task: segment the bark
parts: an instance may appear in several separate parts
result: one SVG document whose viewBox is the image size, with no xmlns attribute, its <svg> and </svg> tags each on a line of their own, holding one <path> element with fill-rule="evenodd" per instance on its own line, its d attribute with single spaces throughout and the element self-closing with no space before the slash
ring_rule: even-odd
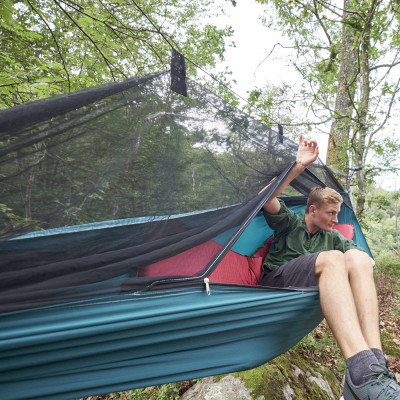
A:
<svg viewBox="0 0 400 400">
<path fill-rule="evenodd" d="M 47 153 L 46 147 L 44 143 L 33 145 L 36 151 L 32 157 L 31 162 L 26 162 L 22 159 L 17 158 L 15 162 L 16 168 L 16 173 L 21 174 L 18 180 L 19 192 L 22 202 L 24 206 L 25 215 L 24 216 L 26 221 L 30 220 L 32 216 L 31 204 L 32 190 L 36 177 L 36 173 L 39 168 L 40 164 L 43 160 Z"/>
<path fill-rule="evenodd" d="M 354 109 L 355 78 L 358 73 L 358 51 L 357 46 L 354 46 L 356 39 L 355 31 L 348 22 L 350 15 L 350 0 L 344 0 L 343 27 L 342 35 L 343 39 L 341 52 L 342 56 L 339 71 L 339 75 L 333 120 L 331 127 L 329 140 L 327 160 L 327 165 L 339 170 L 344 171 L 348 168 L 348 156 L 346 150 L 346 143 L 349 137 L 351 125 L 351 120 Z M 345 178 L 337 176 L 344 186 Z"/>
<path fill-rule="evenodd" d="M 363 36 L 361 42 L 361 53 L 360 72 L 361 76 L 360 95 L 360 104 L 358 112 L 357 124 L 357 128 L 353 137 L 352 146 L 354 157 L 354 163 L 356 168 L 363 167 L 365 164 L 367 151 L 366 140 L 368 133 L 367 117 L 369 110 L 370 86 L 370 72 L 368 51 L 370 47 L 370 24 L 368 23 L 365 27 Z M 366 184 L 365 173 L 362 169 L 357 172 L 357 182 L 358 192 L 356 204 L 356 213 L 357 217 L 361 218 L 365 207 L 366 195 Z"/>
</svg>

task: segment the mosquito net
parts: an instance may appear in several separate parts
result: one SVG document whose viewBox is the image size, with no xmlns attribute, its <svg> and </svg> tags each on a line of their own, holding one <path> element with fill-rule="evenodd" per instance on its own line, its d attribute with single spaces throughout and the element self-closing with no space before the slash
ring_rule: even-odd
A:
<svg viewBox="0 0 400 400">
<path fill-rule="evenodd" d="M 162 276 L 174 277 L 173 286 L 192 282 L 186 278 L 200 276 L 218 261 L 218 254 L 231 245 L 246 220 L 257 213 L 261 203 L 257 193 L 275 177 L 290 167 L 295 159 L 297 144 L 279 134 L 192 81 L 187 80 L 187 97 L 171 92 L 169 72 L 162 72 L 54 97 L 0 111 L 0 266 L 1 306 L 3 311 L 40 306 L 130 290 L 142 290 L 160 282 Z M 291 196 L 304 196 L 315 185 L 326 185 L 343 192 L 340 186 L 323 163 L 318 159 L 285 193 Z M 184 266 L 163 274 L 162 263 L 156 277 L 145 273 L 147 267 L 188 251 L 196 246 L 199 251 L 180 258 Z M 219 245 L 198 248 L 211 240 Z"/>
</svg>

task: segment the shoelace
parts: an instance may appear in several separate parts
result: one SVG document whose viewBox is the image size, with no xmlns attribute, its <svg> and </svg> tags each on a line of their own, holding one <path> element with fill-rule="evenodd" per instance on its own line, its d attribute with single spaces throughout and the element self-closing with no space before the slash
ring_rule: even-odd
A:
<svg viewBox="0 0 400 400">
<path fill-rule="evenodd" d="M 387 375 L 396 382 L 397 382 L 396 376 L 395 375 L 393 371 L 388 368 L 387 367 L 388 373 Z"/>
<path fill-rule="evenodd" d="M 392 380 L 393 379 L 396 383 L 397 381 L 396 377 L 394 373 L 389 367 L 389 358 L 387 357 L 385 357 L 385 363 L 386 367 L 389 372 L 389 376 Z"/>
<path fill-rule="evenodd" d="M 373 376 L 380 377 L 384 375 L 385 375 L 391 378 L 395 377 L 394 373 L 387 367 L 379 363 L 374 363 L 370 365 L 370 367 L 371 373 L 364 376 L 365 377 L 375 377 Z"/>
<path fill-rule="evenodd" d="M 374 381 L 371 385 L 378 385 L 382 386 L 382 389 L 378 396 L 379 399 L 382 394 L 385 400 L 400 400 L 400 391 L 398 386 L 394 384 L 393 379 L 396 383 L 395 374 L 389 369 L 380 364 L 371 364 L 370 368 L 372 372 L 365 377 L 375 377 Z M 385 380 L 384 377 L 390 378 Z"/>
</svg>

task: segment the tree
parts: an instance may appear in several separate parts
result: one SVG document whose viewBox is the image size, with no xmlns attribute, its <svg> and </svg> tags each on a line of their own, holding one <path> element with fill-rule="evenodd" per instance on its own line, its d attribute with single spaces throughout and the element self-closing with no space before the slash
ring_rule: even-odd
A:
<svg viewBox="0 0 400 400">
<path fill-rule="evenodd" d="M 5 0 L 0 3 L 0 109 L 61 93 L 89 87 L 97 84 L 144 74 L 169 68 L 172 45 L 200 67 L 214 67 L 218 59 L 224 58 L 225 40 L 232 32 L 230 27 L 219 28 L 207 17 L 223 12 L 223 8 L 218 8 L 209 0 L 184 1 L 172 0 L 158 1 L 150 0 Z M 84 138 L 74 150 L 68 142 L 58 151 L 48 149 L 54 144 L 51 140 L 40 143 L 41 148 L 32 149 L 34 156 L 17 157 L 15 164 L 2 165 L 1 177 L 8 175 L 10 167 L 15 168 L 13 185 L 18 186 L 18 196 L 7 197 L 8 190 L 3 190 L 0 214 L 7 226 L 15 226 L 23 230 L 31 225 L 45 227 L 50 225 L 36 223 L 45 219 L 31 208 L 37 203 L 38 194 L 31 188 L 38 187 L 43 189 L 40 194 L 42 205 L 55 201 L 48 193 L 54 192 L 56 179 L 64 179 L 66 188 L 78 186 L 82 190 L 76 195 L 68 197 L 56 192 L 54 197 L 60 196 L 58 207 L 62 211 L 55 213 L 64 219 L 64 225 L 102 218 L 97 215 L 107 215 L 104 209 L 97 209 L 95 199 L 104 197 L 112 217 L 116 215 L 129 216 L 131 203 L 118 207 L 115 198 L 122 191 L 135 193 L 134 181 L 111 187 L 94 173 L 90 185 L 82 186 L 82 169 L 72 167 L 73 161 L 80 160 L 82 150 L 87 149 L 80 165 L 88 170 L 99 168 L 96 151 L 100 152 L 109 146 L 109 133 L 116 126 L 111 123 L 107 132 L 106 125 L 94 128 L 100 134 L 104 129 L 104 139 L 94 143 Z M 6 131 L 1 133 L 0 147 L 9 144 L 10 139 Z M 198 71 L 191 62 L 187 62 L 187 72 L 190 77 Z M 55 169 L 53 175 L 49 171 L 43 180 L 43 171 L 48 166 Z M 116 146 L 119 139 L 115 133 L 113 139 Z M 129 146 L 135 146 L 134 137 L 129 142 Z M 109 168 L 118 168 L 110 162 Z"/>
<path fill-rule="evenodd" d="M 302 101 L 300 97 L 295 93 L 295 89 L 290 85 L 283 83 L 282 86 L 267 84 L 262 89 L 257 88 L 251 91 L 248 97 L 248 104 L 243 107 L 250 114 L 257 114 L 258 119 L 270 127 L 278 125 L 285 126 L 285 130 L 284 135 L 295 141 L 298 141 L 299 125 L 293 115 L 297 101 Z M 305 134 L 311 128 L 308 123 L 301 127 Z"/>
<path fill-rule="evenodd" d="M 153 0 L 3 0 L 0 5 L 0 109 L 36 99 L 85 87 L 100 83 L 169 68 L 171 45 L 201 67 L 209 66 L 213 67 L 218 59 L 222 59 L 225 48 L 225 38 L 231 35 L 231 27 L 219 28 L 209 22 L 209 15 L 224 11 L 216 8 L 210 0 L 185 1 L 167 0 L 160 2 Z M 196 73 L 193 65 L 188 63 L 188 74 Z"/>
<path fill-rule="evenodd" d="M 344 0 L 343 12 L 342 39 L 341 50 L 342 56 L 338 72 L 338 79 L 333 118 L 330 131 L 329 144 L 329 151 L 327 157 L 327 164 L 335 166 L 341 169 L 345 169 L 349 167 L 347 154 L 342 150 L 350 134 L 350 123 L 353 112 L 353 108 L 356 84 L 358 49 L 354 44 L 356 40 L 355 31 L 352 29 L 350 20 L 354 13 L 351 7 L 352 5 L 350 0 Z M 329 62 L 332 64 L 337 56 L 338 49 L 335 45 L 333 52 L 331 52 Z M 329 63 L 326 68 L 332 68 Z"/>
<path fill-rule="evenodd" d="M 329 130 L 330 136 L 327 163 L 336 169 L 346 172 L 351 168 L 358 169 L 356 176 L 357 196 L 356 212 L 360 217 L 364 210 L 367 183 L 372 182 L 377 173 L 393 169 L 393 161 L 400 149 L 399 142 L 392 138 L 387 131 L 388 122 L 394 113 L 394 107 L 398 100 L 400 80 L 395 75 L 400 67 L 400 53 L 398 49 L 400 41 L 399 23 L 400 19 L 399 6 L 392 2 L 375 0 L 365 1 L 344 0 L 341 6 L 335 1 L 316 0 L 305 2 L 298 0 L 286 2 L 279 0 L 257 0 L 261 3 L 267 4 L 274 9 L 273 17 L 268 21 L 264 18 L 264 22 L 280 29 L 291 40 L 295 52 L 293 66 L 301 74 L 303 83 L 301 91 L 302 101 L 298 102 L 298 97 L 287 101 L 287 108 L 292 107 L 296 100 L 296 107 L 303 107 L 299 114 L 303 117 L 300 123 L 307 124 L 315 129 Z"/>
<path fill-rule="evenodd" d="M 390 258 L 400 257 L 400 241 L 398 225 L 399 212 L 398 209 L 400 194 L 399 192 L 389 192 L 382 189 L 372 189 L 367 196 L 367 202 L 368 206 L 365 213 L 365 222 L 367 230 L 366 236 L 370 247 L 374 257 L 392 257 Z"/>
</svg>

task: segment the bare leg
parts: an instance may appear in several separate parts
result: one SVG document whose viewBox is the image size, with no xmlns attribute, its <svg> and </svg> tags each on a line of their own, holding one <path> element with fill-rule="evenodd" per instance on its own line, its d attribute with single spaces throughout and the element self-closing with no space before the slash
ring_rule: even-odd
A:
<svg viewBox="0 0 400 400">
<path fill-rule="evenodd" d="M 381 349 L 381 345 L 379 327 L 379 318 L 378 303 L 373 275 L 373 270 L 369 256 L 365 253 L 355 249 L 347 251 L 344 255 L 351 288 L 361 329 L 364 338 L 370 348 L 376 348 Z"/>
<path fill-rule="evenodd" d="M 315 275 L 320 291 L 320 300 L 323 313 L 341 349 L 343 355 L 346 359 L 362 351 L 370 348 L 363 334 L 357 312 L 356 304 L 353 295 L 352 289 L 350 285 L 345 255 L 339 251 L 333 250 L 334 251 L 321 252 L 317 258 L 315 266 Z M 367 323 L 368 317 L 364 317 L 364 323 Z M 353 281 L 357 278 L 354 276 Z M 361 303 L 358 299 L 357 303 Z"/>
</svg>

